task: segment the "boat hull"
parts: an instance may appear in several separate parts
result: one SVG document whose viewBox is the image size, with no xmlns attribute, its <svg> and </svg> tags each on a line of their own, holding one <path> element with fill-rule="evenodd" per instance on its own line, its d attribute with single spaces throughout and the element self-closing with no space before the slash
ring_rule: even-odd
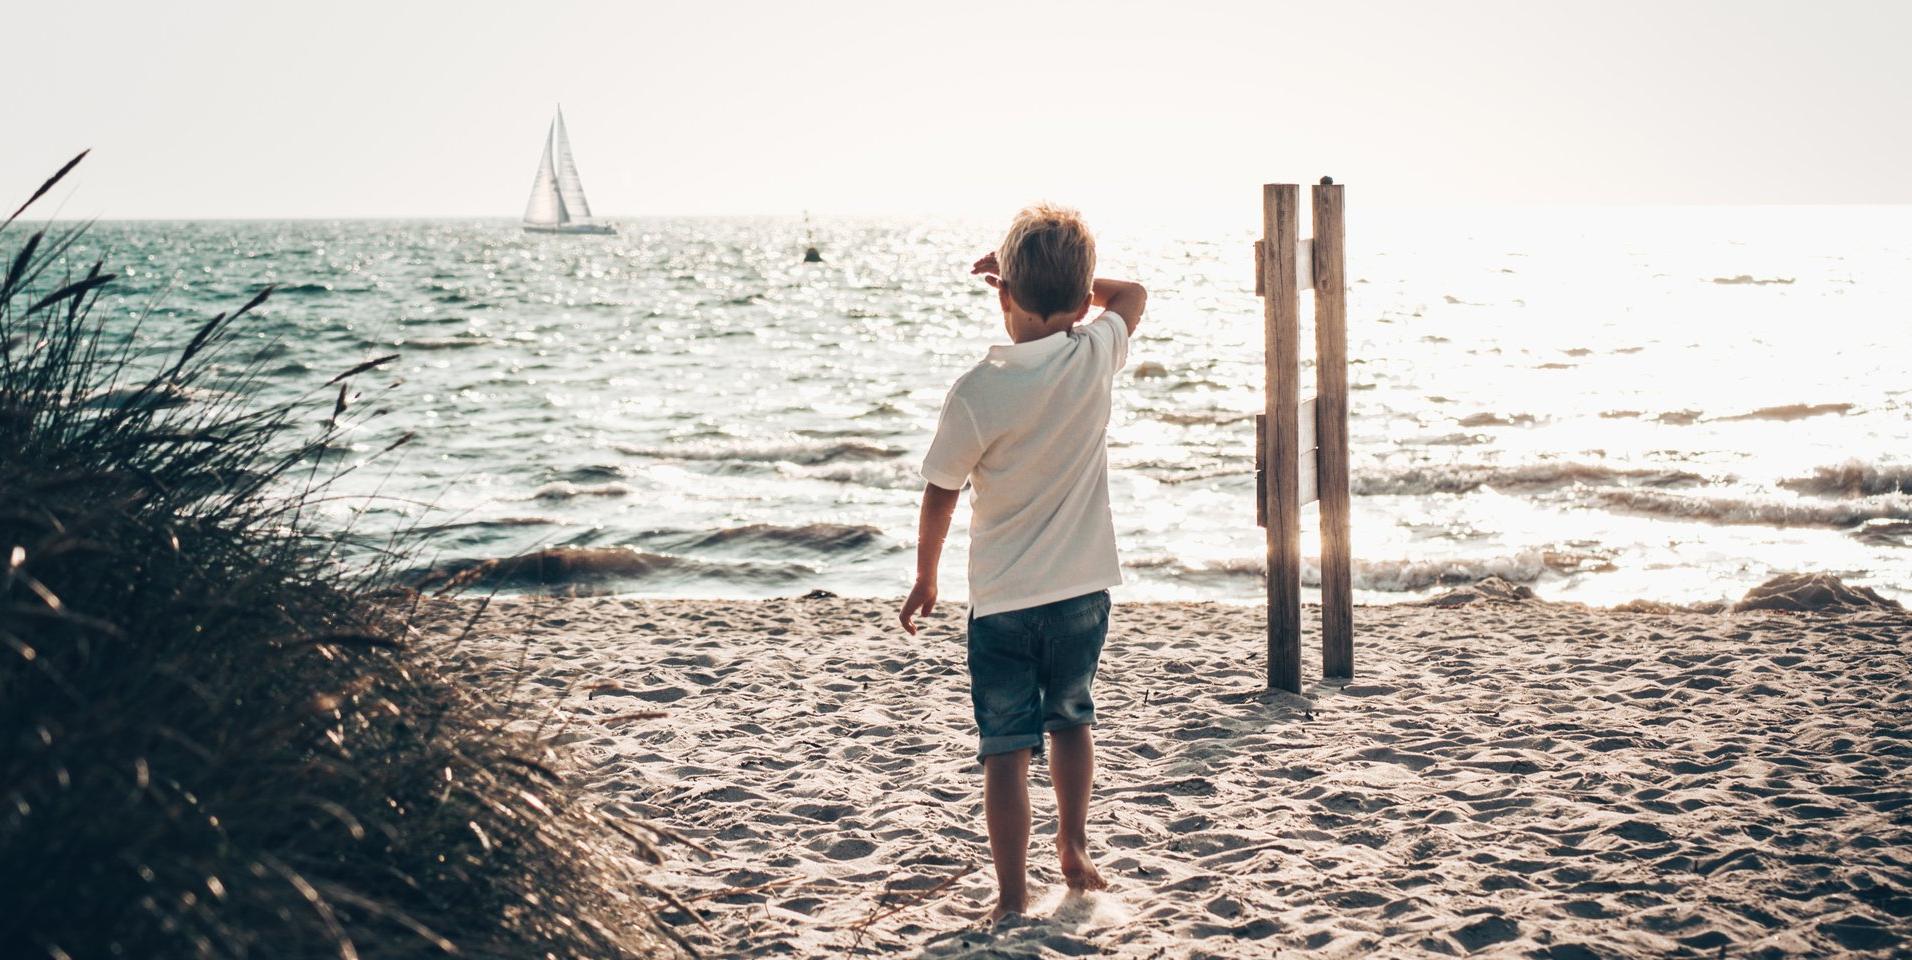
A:
<svg viewBox="0 0 1912 960">
<path fill-rule="evenodd" d="M 530 233 L 577 235 L 617 235 L 617 229 L 609 224 L 564 224 L 550 225 L 522 224 L 523 232 Z"/>
</svg>

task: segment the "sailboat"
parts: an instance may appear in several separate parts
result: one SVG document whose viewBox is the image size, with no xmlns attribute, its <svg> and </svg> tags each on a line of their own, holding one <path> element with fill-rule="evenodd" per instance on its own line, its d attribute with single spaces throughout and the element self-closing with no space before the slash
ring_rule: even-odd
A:
<svg viewBox="0 0 1912 960">
<path fill-rule="evenodd" d="M 593 221 L 572 153 L 560 107 L 549 129 L 542 157 L 523 219 L 523 228 L 527 233 L 616 235 L 615 227 Z"/>
</svg>

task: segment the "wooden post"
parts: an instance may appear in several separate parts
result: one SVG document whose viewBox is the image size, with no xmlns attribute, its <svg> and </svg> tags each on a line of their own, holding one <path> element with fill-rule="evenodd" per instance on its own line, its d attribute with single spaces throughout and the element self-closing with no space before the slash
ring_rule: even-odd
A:
<svg viewBox="0 0 1912 960">
<path fill-rule="evenodd" d="M 1353 627 L 1351 571 L 1346 294 L 1344 246 L 1343 187 L 1323 179 L 1323 184 L 1312 187 L 1316 345 L 1318 477 L 1320 508 L 1323 673 L 1326 678 L 1353 677 Z"/>
<path fill-rule="evenodd" d="M 1269 688 L 1300 692 L 1300 567 L 1297 423 L 1299 404 L 1298 381 L 1299 297 L 1296 254 L 1299 225 L 1299 189 L 1295 184 L 1268 184 L 1263 187 L 1263 239 L 1259 269 L 1264 291 L 1266 389 L 1265 404 L 1266 424 L 1263 480 L 1267 519 L 1267 640 Z"/>
</svg>

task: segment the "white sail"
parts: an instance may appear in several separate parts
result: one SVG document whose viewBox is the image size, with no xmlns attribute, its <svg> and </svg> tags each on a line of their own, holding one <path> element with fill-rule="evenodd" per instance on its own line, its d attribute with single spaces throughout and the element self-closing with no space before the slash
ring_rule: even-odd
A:
<svg viewBox="0 0 1912 960">
<path fill-rule="evenodd" d="M 591 217 L 590 208 L 585 196 L 568 139 L 562 114 L 560 109 L 554 121 L 556 151 L 555 155 L 557 189 L 571 221 L 589 221 Z"/>
<path fill-rule="evenodd" d="M 555 116 L 547 132 L 546 142 L 522 224 L 524 232 L 547 234 L 584 234 L 614 236 L 618 233 L 613 225 L 593 222 L 573 157 L 561 111 Z"/>
<path fill-rule="evenodd" d="M 553 143 L 558 128 L 555 122 L 548 134 L 542 157 L 524 215 L 524 223 L 529 225 L 548 226 L 560 225 L 568 221 L 566 206 L 562 198 L 554 168 Z"/>
</svg>

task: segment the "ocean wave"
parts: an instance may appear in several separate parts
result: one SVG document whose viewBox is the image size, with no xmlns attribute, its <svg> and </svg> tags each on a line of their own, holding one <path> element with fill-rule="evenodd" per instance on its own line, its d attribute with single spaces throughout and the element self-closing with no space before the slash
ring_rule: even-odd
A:
<svg viewBox="0 0 1912 960">
<path fill-rule="evenodd" d="M 437 533 L 461 530 L 493 528 L 508 528 L 532 526 L 561 525 L 565 522 L 556 518 L 537 516 L 515 516 L 499 518 L 462 520 L 421 526 L 415 529 L 421 533 Z"/>
<path fill-rule="evenodd" d="M 529 499 L 542 500 L 558 500 L 592 496 L 610 497 L 627 495 L 633 492 L 632 488 L 627 484 L 615 482 L 592 484 L 579 484 L 567 481 L 555 481 L 538 488 Z"/>
<path fill-rule="evenodd" d="M 856 415 L 851 419 L 865 419 L 908 415 L 907 411 L 896 405 L 887 401 L 882 401 L 865 411 Z"/>
<path fill-rule="evenodd" d="M 1604 506 L 1622 511 L 1726 525 L 1755 525 L 1779 527 L 1848 527 L 1879 519 L 1897 520 L 1912 519 L 1912 495 L 1889 494 L 1851 502 L 1840 502 L 1688 496 L 1649 490 L 1627 489 L 1602 492 L 1599 498 Z"/>
<path fill-rule="evenodd" d="M 559 480 L 575 483 L 586 483 L 616 481 L 625 478 L 628 474 L 622 466 L 615 464 L 585 464 L 564 470 L 559 476 Z"/>
<path fill-rule="evenodd" d="M 798 525 L 757 523 L 706 531 L 653 531 L 642 538 L 646 541 L 679 552 L 714 551 L 733 546 L 759 550 L 767 548 L 796 548 L 803 551 L 829 554 L 859 551 L 884 542 L 883 531 L 875 526 L 817 522 Z"/>
<path fill-rule="evenodd" d="M 783 586 L 816 575 L 816 569 L 801 564 L 752 561 L 717 561 L 640 551 L 622 547 L 553 547 L 504 558 L 465 558 L 446 561 L 412 574 L 420 589 L 437 589 L 450 585 L 519 588 L 539 587 L 558 592 L 595 593 L 608 584 L 644 582 L 648 587 L 663 582 L 707 580 L 763 586 Z"/>
<path fill-rule="evenodd" d="M 1410 468 L 1392 471 L 1353 471 L 1350 480 L 1351 492 L 1361 496 L 1449 494 L 1468 493 L 1483 487 L 1532 490 L 1571 484 L 1608 485 L 1632 482 L 1656 487 L 1704 482 L 1706 478 L 1691 472 L 1670 469 L 1622 468 L 1577 462 L 1550 462 L 1512 466 L 1478 465 L 1454 465 Z"/>
<path fill-rule="evenodd" d="M 1231 387 L 1227 384 L 1205 378 L 1193 378 L 1177 381 L 1168 387 L 1168 391 L 1175 392 L 1204 389 L 1221 390 L 1227 390 Z"/>
<path fill-rule="evenodd" d="M 1492 412 L 1484 412 L 1461 418 L 1457 421 L 1460 426 L 1470 428 L 1488 426 L 1529 426 L 1537 423 L 1537 417 L 1524 413 L 1507 416 Z"/>
<path fill-rule="evenodd" d="M 786 462 L 777 466 L 782 475 L 797 479 L 805 479 L 890 490 L 921 489 L 924 482 L 914 462 L 893 460 L 888 462 L 844 463 L 809 466 Z"/>
<path fill-rule="evenodd" d="M 1626 468 L 1570 461 L 1514 465 L 1459 464 L 1388 469 L 1358 468 L 1350 472 L 1350 491 L 1355 496 L 1417 496 L 1470 493 L 1484 488 L 1505 491 L 1533 492 L 1572 485 L 1664 487 L 1706 483 L 1708 477 L 1678 469 Z M 1150 460 L 1117 466 L 1117 470 L 1132 470 L 1146 474 L 1163 483 L 1173 484 L 1253 474 L 1251 459 L 1247 454 L 1219 462 L 1186 462 Z"/>
<path fill-rule="evenodd" d="M 1711 279 L 1712 283 L 1722 285 L 1791 285 L 1795 282 L 1795 278 L 1788 277 L 1756 278 L 1749 274 L 1740 274 L 1729 277 L 1715 277 Z"/>
<path fill-rule="evenodd" d="M 1811 475 L 1780 481 L 1779 486 L 1799 492 L 1822 496 L 1861 497 L 1912 492 L 1912 464 L 1876 464 L 1854 459 L 1837 465 L 1816 468 Z"/>
<path fill-rule="evenodd" d="M 1786 422 L 1832 414 L 1844 415 L 1852 410 L 1855 405 L 1851 403 L 1832 403 L 1814 404 L 1796 403 L 1762 408 L 1742 414 L 1718 418 L 1723 421 L 1767 421 Z"/>
<path fill-rule="evenodd" d="M 842 461 L 861 462 L 895 459 L 908 451 L 902 449 L 859 439 L 795 440 L 779 442 L 744 441 L 698 442 L 659 447 L 620 444 L 615 448 L 628 455 L 663 459 L 765 463 L 785 462 L 806 465 L 817 465 Z"/>
<path fill-rule="evenodd" d="M 1152 414 L 1153 419 L 1169 424 L 1186 426 L 1199 425 L 1224 425 L 1253 420 L 1255 413 L 1229 410 L 1209 410 L 1184 412 L 1165 411 Z"/>
<path fill-rule="evenodd" d="M 1867 521 L 1849 534 L 1860 542 L 1875 546 L 1896 547 L 1912 547 L 1912 521 L 1880 518 Z"/>
<path fill-rule="evenodd" d="M 1354 560 L 1351 565 L 1351 578 L 1354 589 L 1394 593 L 1415 593 L 1435 587 L 1471 583 L 1493 575 L 1517 583 L 1532 583 L 1548 572 L 1560 570 L 1569 554 L 1533 549 L 1502 557 L 1377 560 Z M 1135 558 L 1124 563 L 1131 569 L 1157 571 L 1171 579 L 1195 581 L 1237 579 L 1258 579 L 1266 575 L 1264 557 L 1226 558 L 1206 561 L 1186 562 L 1170 556 Z M 1319 558 L 1303 558 L 1301 585 L 1318 588 L 1321 584 Z"/>
<path fill-rule="evenodd" d="M 1245 476 L 1255 474 L 1252 465 L 1191 465 L 1153 461 L 1136 464 L 1126 468 L 1147 474 L 1163 484 L 1177 484 L 1236 476 Z"/>
<path fill-rule="evenodd" d="M 428 350 L 453 349 L 466 347 L 495 345 L 497 341 L 487 337 L 454 336 L 437 338 L 409 338 L 401 341 L 398 345 L 404 348 Z"/>
</svg>

